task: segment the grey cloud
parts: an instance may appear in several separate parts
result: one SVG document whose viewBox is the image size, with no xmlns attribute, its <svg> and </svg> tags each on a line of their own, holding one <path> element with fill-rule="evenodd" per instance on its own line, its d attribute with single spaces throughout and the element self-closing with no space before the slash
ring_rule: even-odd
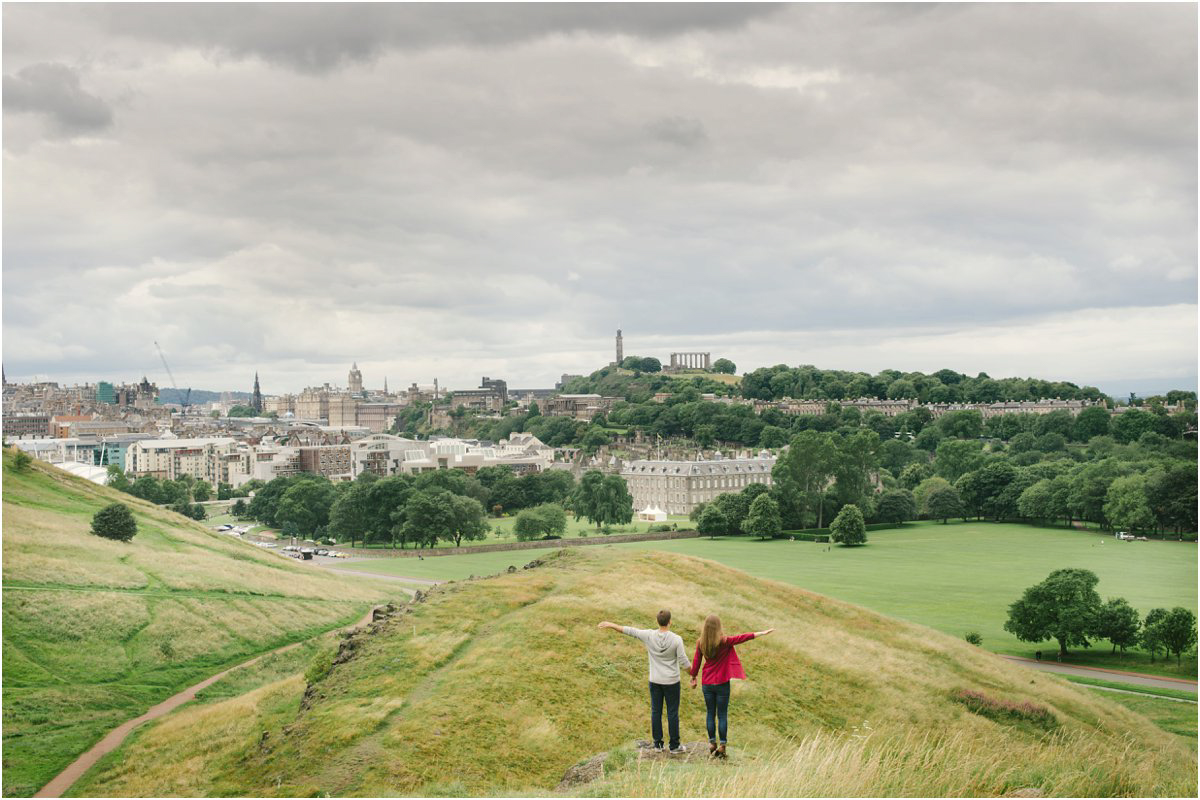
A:
<svg viewBox="0 0 1200 800">
<path fill-rule="evenodd" d="M 664 142 L 686 148 L 691 148 L 699 146 L 705 143 L 708 137 L 703 123 L 698 119 L 675 116 L 658 119 L 649 124 L 647 128 L 653 137 Z"/>
<path fill-rule="evenodd" d="M 419 49 L 446 45 L 504 46 L 557 34 L 621 34 L 654 38 L 695 30 L 730 29 L 775 12 L 782 6 L 771 3 L 527 3 L 451 3 L 175 4 L 100 5 L 93 11 L 113 33 L 168 43 L 193 45 L 240 58 L 252 56 L 303 71 L 322 72 L 349 62 L 368 61 L 391 49 Z"/>
<path fill-rule="evenodd" d="M 110 127 L 113 122 L 112 109 L 100 98 L 82 89 L 79 74 L 67 65 L 58 63 L 37 63 L 26 67 L 13 75 L 3 75 L 4 112 L 27 112 L 44 115 L 49 118 L 60 132 L 69 135 L 88 133 Z"/>
</svg>

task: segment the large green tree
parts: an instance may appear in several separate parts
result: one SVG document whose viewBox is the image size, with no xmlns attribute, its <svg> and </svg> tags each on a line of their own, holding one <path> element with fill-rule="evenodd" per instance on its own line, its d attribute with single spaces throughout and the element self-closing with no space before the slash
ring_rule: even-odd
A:
<svg viewBox="0 0 1200 800">
<path fill-rule="evenodd" d="M 902 523 L 916 518 L 917 514 L 916 502 L 913 493 L 906 489 L 891 489 L 885 491 L 879 496 L 875 510 L 875 518 L 882 522 Z"/>
<path fill-rule="evenodd" d="M 1090 647 L 1090 637 L 1095 635 L 1102 602 L 1096 590 L 1098 579 L 1094 573 L 1086 569 L 1068 568 L 1054 571 L 1042 582 L 1025 590 L 1023 596 L 1009 607 L 1009 615 L 1003 627 L 1022 641 L 1035 643 L 1050 640 L 1058 642 L 1060 656 L 1066 656 L 1068 647 L 1079 646 Z"/>
<path fill-rule="evenodd" d="M 853 546 L 865 544 L 867 540 L 863 514 L 856 505 L 850 504 L 845 506 L 840 510 L 830 526 L 830 534 L 831 540 L 844 546 Z"/>
<path fill-rule="evenodd" d="M 1114 654 L 1118 646 L 1124 652 L 1126 648 L 1137 644 L 1141 628 L 1141 624 L 1138 612 L 1123 598 L 1110 598 L 1100 609 L 1097 620 L 1097 626 L 1094 632 L 1097 637 L 1107 639 L 1112 643 Z"/>
<path fill-rule="evenodd" d="M 931 519 L 941 519 L 945 525 L 950 517 L 962 517 L 965 513 L 961 499 L 957 490 L 949 484 L 933 488 L 929 493 L 926 499 L 926 514 Z"/>
<path fill-rule="evenodd" d="M 814 517 L 818 528 L 823 526 L 825 493 L 841 462 L 834 434 L 806 430 L 793 437 L 786 458 L 786 462 L 791 478 L 803 499 L 806 514 Z"/>
<path fill-rule="evenodd" d="M 934 467 L 936 474 L 953 483 L 964 474 L 979 469 L 985 461 L 981 442 L 974 440 L 944 439 L 937 446 Z"/>
<path fill-rule="evenodd" d="M 619 475 L 613 474 L 607 475 L 597 470 L 592 470 L 585 473 L 574 495 L 573 506 L 577 515 L 582 516 L 598 527 L 631 522 L 633 513 L 632 497 L 629 493 L 625 480 Z"/>
<path fill-rule="evenodd" d="M 336 493 L 332 484 L 326 479 L 315 476 L 305 476 L 289 487 L 280 497 L 276 517 L 280 525 L 298 532 L 302 535 L 313 537 L 320 535 L 328 525 L 330 512 L 336 498 Z"/>
<path fill-rule="evenodd" d="M 519 541 L 524 541 L 555 536 L 562 536 L 566 529 L 567 520 L 565 511 L 560 505 L 547 503 L 523 510 L 518 514 L 514 524 L 514 532 Z"/>
<path fill-rule="evenodd" d="M 760 494 L 751 502 L 746 519 L 741 524 L 742 530 L 746 533 L 758 536 L 764 539 L 772 538 L 781 532 L 781 521 L 778 504 L 769 494 Z"/>
<path fill-rule="evenodd" d="M 1109 486 L 1103 508 L 1104 514 L 1109 524 L 1115 528 L 1133 531 L 1146 531 L 1155 527 L 1155 517 L 1147 500 L 1146 477 L 1137 473 L 1115 479 Z"/>
</svg>

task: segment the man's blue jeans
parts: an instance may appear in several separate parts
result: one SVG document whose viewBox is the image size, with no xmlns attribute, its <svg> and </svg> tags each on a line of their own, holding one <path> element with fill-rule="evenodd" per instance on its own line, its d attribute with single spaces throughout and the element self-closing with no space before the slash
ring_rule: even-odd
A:
<svg viewBox="0 0 1200 800">
<path fill-rule="evenodd" d="M 651 716 L 652 732 L 655 746 L 660 748 L 663 744 L 662 711 L 665 700 L 670 740 L 670 749 L 676 749 L 680 745 L 679 722 L 678 714 L 680 702 L 680 683 L 668 684 L 658 684 L 650 681 L 649 685 L 651 701 Z"/>
<path fill-rule="evenodd" d="M 707 731 L 710 742 L 716 742 L 719 728 L 720 743 L 725 744 L 727 740 L 727 714 L 730 695 L 730 681 L 721 684 L 711 685 L 703 685 L 702 689 L 707 711 L 706 722 Z"/>
</svg>

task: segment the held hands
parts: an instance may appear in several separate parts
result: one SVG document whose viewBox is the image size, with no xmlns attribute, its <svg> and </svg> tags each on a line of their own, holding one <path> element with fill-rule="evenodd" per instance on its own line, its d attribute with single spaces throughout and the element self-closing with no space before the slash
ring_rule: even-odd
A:
<svg viewBox="0 0 1200 800">
<path fill-rule="evenodd" d="M 697 685 L 697 681 L 695 677 L 692 677 L 690 681 L 690 687 L 694 689 Z"/>
</svg>

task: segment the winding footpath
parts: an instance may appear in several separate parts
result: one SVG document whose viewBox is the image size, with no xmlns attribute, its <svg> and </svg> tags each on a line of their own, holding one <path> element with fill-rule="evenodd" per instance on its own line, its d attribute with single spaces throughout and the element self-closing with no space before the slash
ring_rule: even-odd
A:
<svg viewBox="0 0 1200 800">
<path fill-rule="evenodd" d="M 134 730 L 144 723 L 161 717 L 195 698 L 196 694 L 232 672 L 251 665 L 269 656 L 291 650 L 309 640 L 301 640 L 266 652 L 219 672 L 200 682 L 181 691 L 151 708 L 140 716 L 126 722 L 111 731 L 91 748 L 79 757 L 37 792 L 34 797 L 59 798 L 101 758 L 119 747 Z M 370 623 L 374 612 L 378 606 L 373 606 L 360 621 L 345 627 L 340 630 L 354 630 Z"/>
<path fill-rule="evenodd" d="M 1041 661 L 1016 656 L 1002 655 L 1000 657 L 1023 666 L 1044 671 L 1143 686 L 1190 691 L 1197 691 L 1197 681 L 1191 680 L 1149 675 L 1142 673 L 1094 667 L 1082 667 L 1063 664 L 1059 662 Z"/>
</svg>

